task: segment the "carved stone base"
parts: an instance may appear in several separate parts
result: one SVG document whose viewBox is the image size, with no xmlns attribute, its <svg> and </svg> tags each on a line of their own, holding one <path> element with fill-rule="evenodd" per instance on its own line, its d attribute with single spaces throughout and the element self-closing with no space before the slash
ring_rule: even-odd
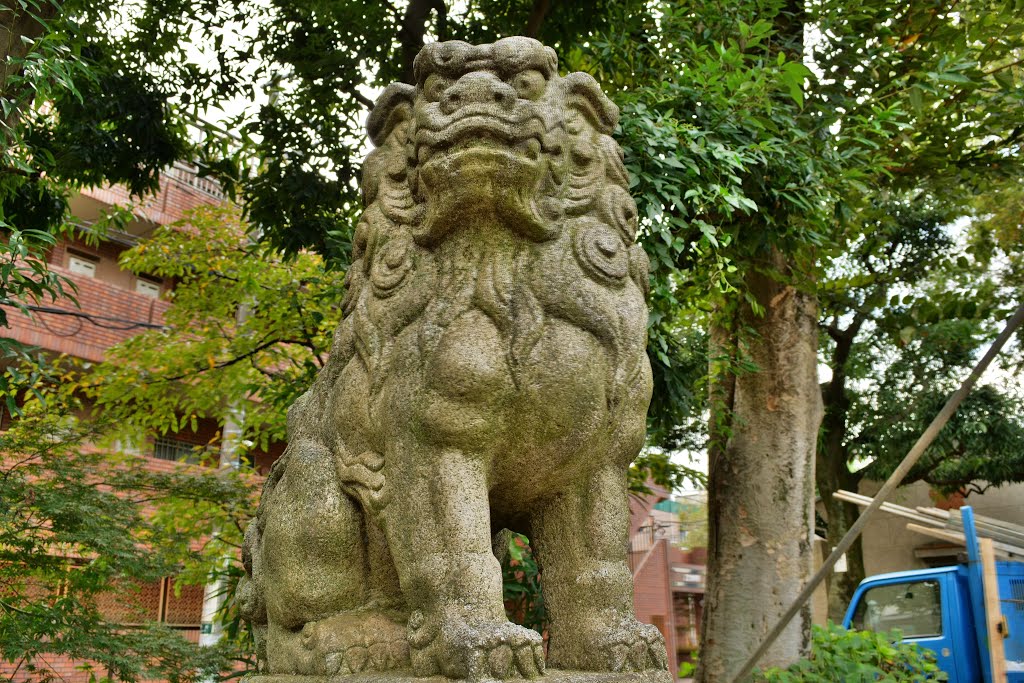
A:
<svg viewBox="0 0 1024 683">
<path fill-rule="evenodd" d="M 258 675 L 249 675 L 244 678 L 242 683 L 450 683 L 451 679 L 439 676 L 421 678 L 415 677 L 406 672 L 369 672 L 357 674 L 347 674 L 320 677 L 280 674 Z M 532 680 L 536 683 L 672 683 L 672 676 L 666 671 L 651 670 L 642 672 L 615 673 L 605 672 L 565 671 L 548 669 L 545 675 Z M 509 679 L 519 681 L 526 679 Z"/>
</svg>

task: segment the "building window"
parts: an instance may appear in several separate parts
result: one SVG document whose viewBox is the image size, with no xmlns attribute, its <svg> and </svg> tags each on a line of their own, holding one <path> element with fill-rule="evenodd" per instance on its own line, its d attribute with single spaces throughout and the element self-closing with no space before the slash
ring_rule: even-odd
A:
<svg viewBox="0 0 1024 683">
<path fill-rule="evenodd" d="M 186 585 L 175 586 L 174 578 L 169 577 L 153 582 L 126 581 L 122 583 L 113 591 L 97 595 L 96 604 L 104 619 L 110 622 L 126 626 L 136 626 L 151 622 L 162 622 L 175 629 L 198 629 L 201 621 L 204 593 L 204 586 Z"/>
<path fill-rule="evenodd" d="M 154 448 L 153 457 L 157 459 L 180 462 L 199 463 L 202 455 L 202 448 L 193 443 L 177 439 L 162 437 L 157 437 L 154 442 Z"/>
<path fill-rule="evenodd" d="M 76 274 L 94 278 L 96 274 L 97 265 L 99 260 L 98 258 L 70 252 L 68 262 L 68 268 L 70 272 Z"/>
<path fill-rule="evenodd" d="M 157 281 L 145 278 L 139 277 L 135 279 L 135 292 L 152 298 L 159 298 L 161 291 L 161 284 Z"/>
</svg>

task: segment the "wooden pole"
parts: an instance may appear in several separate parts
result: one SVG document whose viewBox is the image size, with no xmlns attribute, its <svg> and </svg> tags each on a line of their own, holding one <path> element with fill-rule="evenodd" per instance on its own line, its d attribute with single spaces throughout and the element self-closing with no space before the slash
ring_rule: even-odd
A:
<svg viewBox="0 0 1024 683">
<path fill-rule="evenodd" d="M 1003 640 L 1008 635 L 1000 604 L 993 543 L 991 539 L 979 538 L 979 552 L 981 563 L 986 625 L 988 637 L 988 655 L 991 663 L 992 683 L 1007 683 L 1007 670 Z"/>
</svg>

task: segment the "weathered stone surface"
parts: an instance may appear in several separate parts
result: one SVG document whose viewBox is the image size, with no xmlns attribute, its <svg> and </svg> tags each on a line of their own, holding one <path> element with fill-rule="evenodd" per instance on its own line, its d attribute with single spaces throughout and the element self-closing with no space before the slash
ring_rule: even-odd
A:
<svg viewBox="0 0 1024 683">
<path fill-rule="evenodd" d="M 257 517 L 247 530 L 244 557 L 248 577 L 239 590 L 243 613 L 255 626 L 263 673 L 322 677 L 350 674 L 368 682 L 432 676 L 473 679 L 535 677 L 552 668 L 597 672 L 647 672 L 608 679 L 635 683 L 667 677 L 665 645 L 658 630 L 633 618 L 631 578 L 625 559 L 628 523 L 626 469 L 644 441 L 652 375 L 645 351 L 647 258 L 634 240 L 636 215 L 619 149 L 610 136 L 619 113 L 588 74 L 557 75 L 555 52 L 528 38 L 512 38 L 481 46 L 452 42 L 427 45 L 416 59 L 417 86 L 393 84 L 380 96 L 367 125 L 376 148 L 366 160 L 363 181 L 365 210 L 357 228 L 344 311 L 329 362 L 315 383 L 289 412 L 289 445 L 267 480 Z M 537 552 L 551 628 L 547 658 L 538 634 L 505 620 L 499 565 L 491 549 L 491 535 L 504 528 L 528 533 Z M 561 672 L 548 678 L 573 683 L 583 674 Z M 258 677 L 259 683 L 285 683 L 285 676 Z"/>
<path fill-rule="evenodd" d="M 438 676 L 420 678 L 398 672 L 390 671 L 331 676 L 326 678 L 320 677 L 282 674 L 250 675 L 242 679 L 246 683 L 447 683 L 448 679 Z M 667 671 L 653 669 L 640 672 L 611 673 L 595 672 L 565 671 L 550 669 L 545 674 L 544 683 L 668 683 L 673 680 Z"/>
</svg>

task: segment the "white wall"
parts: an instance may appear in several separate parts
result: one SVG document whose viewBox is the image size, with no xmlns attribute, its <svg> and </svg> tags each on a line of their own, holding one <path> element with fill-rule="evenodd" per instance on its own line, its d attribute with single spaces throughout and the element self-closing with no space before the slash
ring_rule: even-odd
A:
<svg viewBox="0 0 1024 683">
<path fill-rule="evenodd" d="M 934 542 L 936 539 L 906 530 L 906 525 L 909 520 L 879 511 L 865 529 L 863 539 L 865 570 L 867 575 L 896 571 L 925 568 L 929 566 L 914 556 L 915 548 Z M 971 505 L 977 514 L 1024 526 L 1024 483 L 988 489 L 984 494 L 972 494 L 965 500 L 966 504 Z M 888 502 L 911 508 L 919 506 L 934 507 L 936 502 L 929 496 L 929 487 L 921 481 L 911 485 L 897 489 Z M 877 482 L 862 482 L 859 493 L 871 496 L 882 486 Z"/>
</svg>

